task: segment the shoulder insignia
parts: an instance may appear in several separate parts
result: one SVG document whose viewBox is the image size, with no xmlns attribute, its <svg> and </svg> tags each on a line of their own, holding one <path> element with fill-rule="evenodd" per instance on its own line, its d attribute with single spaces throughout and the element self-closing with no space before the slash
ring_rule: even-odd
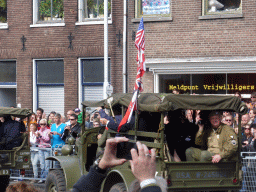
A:
<svg viewBox="0 0 256 192">
<path fill-rule="evenodd" d="M 237 143 L 236 140 L 231 140 L 231 144 L 234 145 L 238 144 Z"/>
</svg>

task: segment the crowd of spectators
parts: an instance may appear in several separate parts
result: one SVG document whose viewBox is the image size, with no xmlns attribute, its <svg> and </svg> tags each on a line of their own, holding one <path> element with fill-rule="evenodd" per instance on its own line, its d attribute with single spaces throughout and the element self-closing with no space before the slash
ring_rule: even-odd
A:
<svg viewBox="0 0 256 192">
<path fill-rule="evenodd" d="M 18 120 L 25 126 L 27 131 L 29 130 L 30 132 L 31 160 L 33 169 L 34 178 L 30 181 L 33 183 L 37 182 L 40 183 L 44 183 L 44 180 L 47 176 L 49 171 L 50 165 L 50 161 L 45 159 L 50 156 L 52 151 L 56 148 L 61 148 L 65 143 L 68 138 L 72 136 L 76 138 L 81 131 L 80 124 L 78 123 L 79 119 L 78 117 L 80 116 L 80 123 L 81 121 L 82 115 L 81 110 L 77 108 L 73 110 L 68 110 L 65 117 L 58 113 L 54 111 L 50 112 L 47 117 L 43 108 L 37 108 L 36 113 L 32 113 L 29 118 L 26 118 L 22 120 Z M 39 162 L 41 171 L 39 174 L 38 167 Z M 2 122 L 4 120 L 1 118 Z"/>
</svg>

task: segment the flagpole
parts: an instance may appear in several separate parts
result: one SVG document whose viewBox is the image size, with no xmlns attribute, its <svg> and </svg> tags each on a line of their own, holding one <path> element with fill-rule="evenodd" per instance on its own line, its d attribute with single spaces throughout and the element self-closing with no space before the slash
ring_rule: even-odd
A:
<svg viewBox="0 0 256 192">
<path fill-rule="evenodd" d="M 141 18 L 141 19 L 136 36 L 135 43 L 135 45 L 138 51 L 137 58 L 137 71 L 136 80 L 134 88 L 134 92 L 132 98 L 125 115 L 121 121 L 118 127 L 117 131 L 118 133 L 121 129 L 122 125 L 124 125 L 126 123 L 130 123 L 131 118 L 134 110 L 135 112 L 135 128 L 134 126 L 135 134 L 135 141 L 137 141 L 137 131 L 139 126 L 138 115 L 138 98 L 139 92 L 141 92 L 143 91 L 141 79 L 144 74 L 146 70 L 145 65 L 145 55 L 144 57 L 145 46 L 144 29 L 143 18 Z M 134 107 L 136 107 L 136 111 L 135 109 Z"/>
<path fill-rule="evenodd" d="M 103 92 L 103 99 L 105 99 L 107 98 L 107 94 L 106 89 L 108 85 L 108 0 L 104 0 L 104 75 Z"/>
<path fill-rule="evenodd" d="M 139 109 L 138 111 L 139 106 L 138 97 L 140 92 L 139 89 L 135 91 L 137 91 L 136 101 L 136 105 L 135 103 L 136 107 L 135 120 L 135 142 L 137 142 L 137 131 L 139 127 Z"/>
</svg>

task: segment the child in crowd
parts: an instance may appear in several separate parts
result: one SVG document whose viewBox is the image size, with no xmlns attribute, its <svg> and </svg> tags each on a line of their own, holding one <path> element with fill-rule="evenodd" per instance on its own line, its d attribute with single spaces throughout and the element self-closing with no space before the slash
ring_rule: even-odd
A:
<svg viewBox="0 0 256 192">
<path fill-rule="evenodd" d="M 32 123 L 31 125 L 30 123 L 30 143 L 31 149 L 30 147 L 31 153 L 31 159 L 33 170 L 34 175 L 34 179 L 31 180 L 31 183 L 35 183 L 36 182 L 35 178 L 38 178 L 38 169 L 37 165 L 39 161 L 39 158 L 37 144 L 36 140 L 37 132 L 37 125 L 36 123 Z"/>
</svg>

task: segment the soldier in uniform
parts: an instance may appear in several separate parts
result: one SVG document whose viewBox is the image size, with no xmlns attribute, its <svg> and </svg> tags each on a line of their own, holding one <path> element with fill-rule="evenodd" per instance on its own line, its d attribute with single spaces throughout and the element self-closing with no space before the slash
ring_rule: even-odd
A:
<svg viewBox="0 0 256 192">
<path fill-rule="evenodd" d="M 10 150 L 14 147 L 17 147 L 21 145 L 22 143 L 22 139 L 21 137 L 22 133 L 26 131 L 24 124 L 14 120 L 12 120 L 11 116 L 5 116 L 4 118 L 4 122 L 0 128 L 0 149 L 3 150 Z"/>
<path fill-rule="evenodd" d="M 186 157 L 187 161 L 211 161 L 214 163 L 218 163 L 222 160 L 228 160 L 232 159 L 235 155 L 238 148 L 238 144 L 237 137 L 234 131 L 231 127 L 221 123 L 221 114 L 216 111 L 210 113 L 209 117 L 210 125 L 208 126 L 200 126 L 199 130 L 196 136 L 195 143 L 196 145 L 201 146 L 201 149 L 191 147 L 186 150 Z"/>
</svg>

